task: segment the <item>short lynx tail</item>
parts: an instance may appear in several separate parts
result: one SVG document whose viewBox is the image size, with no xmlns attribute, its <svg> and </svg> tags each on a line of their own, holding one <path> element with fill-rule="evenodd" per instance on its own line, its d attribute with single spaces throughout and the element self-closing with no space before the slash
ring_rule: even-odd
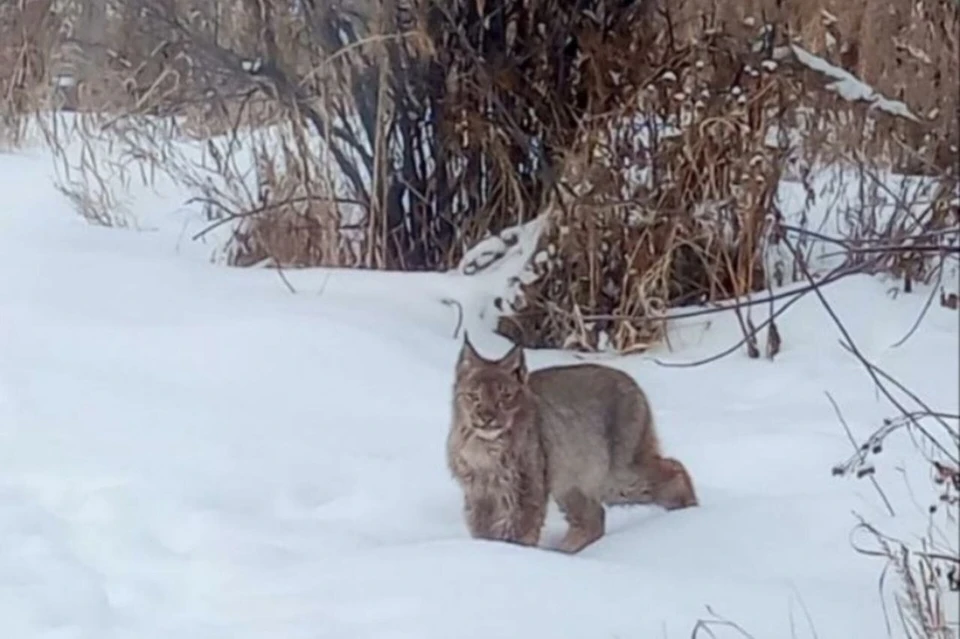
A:
<svg viewBox="0 0 960 639">
<path fill-rule="evenodd" d="M 699 504 L 690 475 L 681 462 L 672 458 L 658 457 L 652 469 L 651 494 L 653 502 L 668 510 L 697 506 Z"/>
<path fill-rule="evenodd" d="M 698 502 L 690 474 L 682 463 L 674 458 L 666 457 L 662 454 L 660 442 L 656 434 L 653 413 L 648 401 L 643 401 L 640 418 L 644 426 L 639 444 L 635 454 L 633 469 L 639 480 L 639 492 L 646 496 L 646 503 L 654 503 L 668 510 L 697 506 Z"/>
<path fill-rule="evenodd" d="M 604 503 L 610 505 L 655 504 L 669 510 L 699 505 L 689 472 L 680 461 L 664 456 L 656 433 L 652 411 L 648 402 L 641 394 L 641 401 L 630 409 L 639 427 L 639 438 L 630 460 L 616 460 Z"/>
<path fill-rule="evenodd" d="M 695 506 L 699 504 L 689 472 L 678 460 L 659 456 L 647 458 L 642 465 L 635 465 L 629 469 L 616 473 L 613 478 L 613 485 L 608 489 L 603 502 L 608 505 L 640 505 L 655 504 L 669 510 Z"/>
</svg>

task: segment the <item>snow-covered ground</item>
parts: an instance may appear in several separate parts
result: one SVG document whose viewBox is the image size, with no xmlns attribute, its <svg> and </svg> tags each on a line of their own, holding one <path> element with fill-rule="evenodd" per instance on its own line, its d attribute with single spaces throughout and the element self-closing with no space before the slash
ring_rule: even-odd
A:
<svg viewBox="0 0 960 639">
<path fill-rule="evenodd" d="M 878 583 L 882 563 L 852 550 L 856 512 L 879 525 L 922 531 L 926 517 L 925 473 L 906 434 L 894 435 L 876 462 L 878 480 L 898 511 L 892 520 L 868 480 L 831 476 L 831 467 L 851 454 L 851 444 L 824 392 L 830 391 L 859 441 L 893 413 L 856 360 L 839 347 L 837 329 L 812 295 L 782 316 L 783 351 L 775 361 L 748 359 L 742 351 L 700 368 L 667 368 L 653 360 L 691 361 L 723 350 L 740 337 L 733 317 L 717 315 L 678 322 L 671 332 L 671 348 L 605 362 L 632 372 L 653 401 L 665 449 L 690 467 L 702 506 L 670 513 L 646 506 L 611 510 L 606 537 L 576 556 L 469 539 L 462 521 L 460 496 L 443 463 L 453 367 L 460 343 L 452 337 L 457 312 L 440 301 L 453 293 L 466 299 L 476 282 L 467 276 L 312 270 L 286 273 L 295 295 L 272 269 L 237 270 L 208 263 L 209 249 L 192 244 L 175 228 L 139 232 L 94 228 L 77 217 L 51 183 L 49 159 L 35 155 L 0 155 L 0 612 L 0 635 L 12 639 L 320 639 L 529 639 L 686 638 L 708 607 L 758 638 L 868 638 L 886 636 Z M 958 314 L 934 304 L 919 330 L 902 347 L 891 347 L 908 331 L 925 304 L 927 289 L 891 297 L 889 282 L 864 276 L 845 279 L 825 290 L 864 353 L 939 410 L 958 412 Z M 506 341 L 471 325 L 471 337 L 491 356 L 507 348 Z M 573 354 L 529 351 L 534 368 L 574 359 Z M 556 542 L 564 525 L 552 511 L 544 544 Z M 743 636 L 731 628 L 714 628 L 715 637 Z"/>
</svg>

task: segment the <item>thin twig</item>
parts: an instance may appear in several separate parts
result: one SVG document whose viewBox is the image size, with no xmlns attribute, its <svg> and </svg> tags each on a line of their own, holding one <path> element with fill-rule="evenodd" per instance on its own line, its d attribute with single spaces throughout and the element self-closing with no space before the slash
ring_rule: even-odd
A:
<svg viewBox="0 0 960 639">
<path fill-rule="evenodd" d="M 445 298 L 440 301 L 445 305 L 451 306 L 454 305 L 458 308 L 458 316 L 456 325 L 453 334 L 453 338 L 457 340 L 464 317 L 463 305 L 458 300 L 451 298 Z"/>
<path fill-rule="evenodd" d="M 863 267 L 852 269 L 840 266 L 818 282 L 814 282 L 798 291 L 791 291 L 792 297 L 778 309 L 770 314 L 769 318 L 757 326 L 751 334 L 755 335 L 769 325 L 795 303 L 804 297 L 806 293 L 816 290 L 820 287 L 838 280 L 844 277 L 861 271 Z M 665 362 L 655 357 L 654 361 L 659 365 L 666 367 L 683 368 L 699 366 L 717 361 L 736 351 L 751 337 L 747 335 L 730 347 L 712 356 L 691 362 Z M 712 309 L 697 314 L 706 314 L 723 310 L 729 310 L 727 307 L 722 309 Z M 776 296 L 776 299 L 789 296 L 786 294 Z M 765 298 L 756 303 L 771 301 Z M 675 319 L 671 315 L 670 319 Z"/>
<path fill-rule="evenodd" d="M 826 395 L 832 405 L 837 416 L 844 428 L 850 442 L 860 459 L 861 463 L 865 460 L 866 453 L 858 446 L 854 437 L 843 415 L 839 406 L 830 393 L 826 391 Z M 870 473 L 869 479 L 879 494 L 887 509 L 890 516 L 895 516 L 896 514 L 891 503 L 877 481 L 874 475 Z"/>
<path fill-rule="evenodd" d="M 876 366 L 869 362 L 858 348 L 852 336 L 818 286 L 812 290 L 843 337 L 839 343 L 858 360 L 868 373 L 880 391 L 928 440 L 951 460 L 956 460 L 956 455 L 951 454 L 942 444 L 920 425 L 919 421 L 912 417 L 912 413 L 893 395 L 881 380 Z M 816 282 L 804 263 L 800 262 L 799 266 L 803 274 L 811 284 Z M 784 243 L 798 260 L 800 255 L 789 239 L 783 238 Z"/>
<path fill-rule="evenodd" d="M 936 296 L 937 291 L 943 280 L 944 260 L 942 256 L 940 262 L 937 268 L 938 274 L 937 280 L 930 288 L 930 292 L 921 311 L 908 331 L 902 338 L 892 345 L 892 348 L 898 348 L 908 341 L 911 336 L 916 332 L 930 308 Z"/>
<path fill-rule="evenodd" d="M 279 261 L 275 256 L 273 260 L 276 270 L 280 278 L 284 284 L 291 294 L 295 294 L 298 292 L 296 290 L 286 277 L 284 270 Z"/>
<path fill-rule="evenodd" d="M 239 219 L 244 219 L 298 203 L 315 202 L 362 205 L 361 201 L 348 198 L 306 195 L 287 198 L 281 201 L 273 202 L 242 212 L 236 212 L 231 210 L 224 204 L 211 198 L 201 197 L 194 197 L 188 200 L 186 204 L 202 203 L 217 207 L 227 212 L 227 217 L 219 219 L 194 234 L 192 239 L 197 240 L 220 226 Z"/>
</svg>

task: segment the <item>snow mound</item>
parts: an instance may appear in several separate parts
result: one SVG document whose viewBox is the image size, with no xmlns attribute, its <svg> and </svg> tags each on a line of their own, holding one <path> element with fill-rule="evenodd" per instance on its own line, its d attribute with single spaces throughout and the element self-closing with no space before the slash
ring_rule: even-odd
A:
<svg viewBox="0 0 960 639">
<path fill-rule="evenodd" d="M 651 396 L 666 451 L 684 461 L 695 479 L 702 507 L 669 513 L 645 507 L 611 509 L 606 537 L 577 556 L 470 539 L 462 522 L 461 497 L 443 462 L 453 365 L 459 348 L 446 298 L 482 305 L 521 270 L 538 223 L 531 222 L 510 247 L 492 240 L 469 256 L 476 263 L 501 255 L 474 275 L 381 273 L 316 269 L 286 273 L 294 295 L 272 270 L 216 267 L 174 234 L 131 232 L 91 227 L 77 220 L 40 163 L 21 156 L 0 156 L 0 178 L 7 200 L 0 214 L 0 630 L 5 637 L 76 639 L 286 639 L 686 637 L 709 607 L 759 637 L 885 637 L 878 564 L 851 550 L 852 510 L 880 523 L 925 523 L 924 499 L 893 478 L 903 469 L 914 490 L 925 484 L 908 435 L 892 438 L 874 464 L 898 515 L 891 519 L 870 483 L 831 476 L 831 468 L 853 452 L 824 392 L 831 391 L 857 440 L 863 440 L 890 414 L 857 362 L 836 344 L 836 330 L 811 296 L 782 316 L 783 351 L 775 362 L 734 355 L 695 369 L 659 367 L 653 358 L 688 362 L 721 350 L 740 337 L 733 316 L 679 320 L 670 333 L 673 350 L 606 360 L 634 375 Z M 923 307 L 925 292 L 889 297 L 885 283 L 865 276 L 842 280 L 825 291 L 869 357 L 944 412 L 957 412 L 959 330 L 955 311 L 932 307 L 917 334 L 895 349 Z M 532 368 L 578 360 L 568 353 L 530 351 Z M 564 525 L 552 510 L 544 541 L 556 541 Z M 497 338 L 476 331 L 487 347 Z"/>
</svg>

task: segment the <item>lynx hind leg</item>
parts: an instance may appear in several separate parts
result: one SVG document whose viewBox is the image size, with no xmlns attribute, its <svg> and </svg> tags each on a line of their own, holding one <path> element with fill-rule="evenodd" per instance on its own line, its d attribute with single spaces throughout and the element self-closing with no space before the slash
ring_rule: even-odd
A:
<svg viewBox="0 0 960 639">
<path fill-rule="evenodd" d="M 656 504 L 668 510 L 697 506 L 698 502 L 690 475 L 681 462 L 672 458 L 658 456 L 648 458 L 642 462 L 636 462 L 629 471 L 620 473 L 614 477 L 614 485 L 608 488 L 605 502 L 612 505 L 643 504 Z"/>
<path fill-rule="evenodd" d="M 527 500 L 523 505 L 518 529 L 519 533 L 517 542 L 523 545 L 537 546 L 539 542 L 542 528 L 545 522 L 547 509 L 546 498 L 540 500 L 532 499 Z"/>
<path fill-rule="evenodd" d="M 622 406 L 620 419 L 632 424 L 636 440 L 623 443 L 633 447 L 621 446 L 621 450 L 630 449 L 629 458 L 620 457 L 613 460 L 604 502 L 610 504 L 656 504 L 668 510 L 697 506 L 698 502 L 690 475 L 682 463 L 675 459 L 663 456 L 651 407 L 645 393 L 641 390 Z"/>
<path fill-rule="evenodd" d="M 633 465 L 637 460 L 658 456 L 660 452 L 660 444 L 655 425 L 653 413 L 647 396 L 640 387 L 636 386 L 629 392 L 625 392 L 617 402 L 615 420 L 616 426 L 613 432 L 611 467 L 623 469 Z"/>
<path fill-rule="evenodd" d="M 602 503 L 587 496 L 578 489 L 574 488 L 557 497 L 557 503 L 563 513 L 568 524 L 568 529 L 557 549 L 563 552 L 574 554 L 601 538 L 605 531 L 605 512 Z"/>
</svg>

